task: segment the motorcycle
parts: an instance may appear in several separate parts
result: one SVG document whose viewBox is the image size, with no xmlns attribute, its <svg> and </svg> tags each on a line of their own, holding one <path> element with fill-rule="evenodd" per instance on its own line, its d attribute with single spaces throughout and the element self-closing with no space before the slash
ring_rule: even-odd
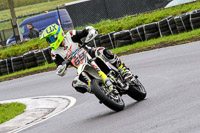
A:
<svg viewBox="0 0 200 133">
<path fill-rule="evenodd" d="M 78 91 L 84 93 L 81 91 L 85 90 L 84 92 L 88 91 L 88 90 L 98 98 L 100 102 L 107 106 L 109 108 L 115 111 L 120 111 L 124 109 L 125 105 L 124 100 L 123 102 L 122 95 L 126 94 L 132 98 L 137 101 L 141 101 L 142 100 L 146 97 L 147 93 L 144 87 L 140 81 L 138 80 L 138 76 L 134 75 L 131 80 L 128 81 L 124 80 L 121 74 L 118 69 L 108 62 L 105 61 L 99 57 L 92 58 L 87 51 L 87 46 L 85 45 L 75 50 L 72 55 L 69 57 L 68 62 L 77 68 L 77 72 L 78 74 L 77 78 L 73 81 L 73 84 L 77 84 L 76 85 L 75 89 Z M 90 37 L 85 39 L 87 43 L 95 37 L 89 36 Z M 82 84 L 83 82 L 87 84 L 87 87 Z"/>
</svg>

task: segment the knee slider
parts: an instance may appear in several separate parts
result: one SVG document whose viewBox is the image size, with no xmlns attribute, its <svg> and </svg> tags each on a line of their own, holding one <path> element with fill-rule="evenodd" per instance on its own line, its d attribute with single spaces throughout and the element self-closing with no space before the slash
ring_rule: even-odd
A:
<svg viewBox="0 0 200 133">
<path fill-rule="evenodd" d="M 105 50 L 104 48 L 103 53 L 109 60 L 115 59 L 113 58 L 115 57 L 113 53 L 106 49 Z"/>
<path fill-rule="evenodd" d="M 97 48 L 95 52 L 95 56 L 100 57 L 104 60 L 107 61 L 111 62 L 111 63 L 115 61 L 115 55 L 111 52 L 103 47 L 98 47 L 100 48 Z"/>
</svg>

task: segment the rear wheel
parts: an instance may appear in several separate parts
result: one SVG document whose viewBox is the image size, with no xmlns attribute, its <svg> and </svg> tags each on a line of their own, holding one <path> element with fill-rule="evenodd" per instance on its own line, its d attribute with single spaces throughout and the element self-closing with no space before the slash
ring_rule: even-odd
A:
<svg viewBox="0 0 200 133">
<path fill-rule="evenodd" d="M 144 87 L 140 81 L 136 78 L 134 82 L 132 80 L 133 83 L 130 84 L 128 92 L 128 95 L 135 100 L 140 101 L 144 99 L 146 97 L 147 93 Z"/>
<path fill-rule="evenodd" d="M 92 91 L 95 95 L 100 101 L 101 102 L 105 105 L 111 109 L 115 111 L 120 111 L 124 109 L 125 105 L 123 100 L 119 94 L 113 94 L 111 91 L 109 94 L 109 90 L 106 87 L 103 81 L 101 80 L 93 79 L 91 83 Z"/>
</svg>

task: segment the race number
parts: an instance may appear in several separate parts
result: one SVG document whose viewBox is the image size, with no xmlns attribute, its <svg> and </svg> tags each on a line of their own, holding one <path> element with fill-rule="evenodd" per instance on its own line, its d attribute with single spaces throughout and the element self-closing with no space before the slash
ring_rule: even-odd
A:
<svg viewBox="0 0 200 133">
<path fill-rule="evenodd" d="M 77 67 L 81 65 L 79 64 L 83 64 L 82 63 L 85 59 L 85 55 L 86 55 L 85 51 L 83 52 L 79 55 L 78 55 L 73 59 L 71 60 L 73 61 L 71 61 L 74 66 Z"/>
</svg>

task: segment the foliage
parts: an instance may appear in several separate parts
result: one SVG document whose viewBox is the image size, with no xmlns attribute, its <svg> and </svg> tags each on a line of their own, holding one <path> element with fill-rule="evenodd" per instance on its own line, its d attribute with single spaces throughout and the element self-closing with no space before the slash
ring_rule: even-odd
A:
<svg viewBox="0 0 200 133">
<path fill-rule="evenodd" d="M 126 16 L 120 19 L 116 20 L 103 20 L 100 22 L 96 24 L 93 24 L 94 27 L 98 29 L 101 34 L 105 34 L 114 31 L 127 30 L 133 28 L 134 28 L 137 26 L 146 24 L 159 21 L 167 17 L 172 16 L 174 17 L 183 13 L 189 12 L 200 8 L 200 2 L 196 2 L 190 4 L 180 5 L 176 7 L 173 7 L 164 9 L 160 9 L 155 11 L 143 13 L 135 16 Z"/>
<path fill-rule="evenodd" d="M 35 4 L 31 4 L 26 6 L 20 7 L 15 8 L 16 16 L 20 16 L 29 14 L 34 13 L 40 12 L 46 10 L 55 8 L 59 5 L 63 5 L 62 4 L 74 1 L 76 0 L 49 0 L 52 2 L 46 2 Z M 4 20 L 12 18 L 11 17 L 10 11 L 11 10 L 8 9 L 0 11 L 0 20 Z M 11 28 L 11 23 L 9 22 L 3 22 L 5 23 L 0 23 L 0 30 L 3 29 L 7 29 Z M 27 2 L 36 1 L 34 0 L 19 0 L 17 1 L 22 1 Z M 18 23 L 20 24 L 25 18 L 21 18 L 23 19 L 18 19 Z M 5 2 L 9 0 L 0 0 L 0 7 L 2 7 L 1 4 L 1 2 Z M 39 1 L 40 1 L 40 0 L 36 0 Z M 14 0 L 16 1 L 18 0 Z M 45 0 L 42 0 L 43 1 Z"/>
<path fill-rule="evenodd" d="M 166 44 L 170 43 L 175 45 L 180 44 L 182 44 L 190 42 L 190 41 L 186 40 L 188 39 L 197 38 L 200 36 L 200 29 L 198 29 L 188 32 L 186 32 L 175 35 L 168 36 L 160 38 L 154 39 L 150 39 L 152 40 L 142 42 L 138 42 L 134 44 L 129 45 L 118 48 L 112 49 L 111 51 L 116 54 L 122 53 L 130 50 L 134 50 L 136 49 L 140 51 L 142 51 L 144 49 L 153 47 L 160 44 Z"/>
<path fill-rule="evenodd" d="M 37 39 L 34 39 L 30 41 L 22 44 L 18 44 L 11 46 L 5 48 L 0 50 L 0 59 L 3 59 L 11 57 L 23 55 L 25 53 L 33 50 L 46 48 L 47 47 L 49 46 L 46 41 Z"/>
<path fill-rule="evenodd" d="M 105 34 L 114 31 L 118 32 L 117 31 L 129 29 L 133 28 L 137 26 L 149 23 L 158 21 L 169 16 L 176 16 L 181 14 L 182 13 L 188 12 L 199 8 L 200 6 L 200 2 L 194 2 L 196 3 L 182 5 L 175 7 L 164 9 L 162 9 L 146 13 L 141 14 L 136 16 L 126 16 L 123 18 L 116 20 L 103 20 L 100 22 L 96 24 L 90 24 L 92 25 L 96 28 L 98 29 L 100 34 Z M 41 49 L 46 47 L 49 45 L 43 40 L 36 39 L 34 40 L 33 40 L 23 44 L 19 44 L 14 46 L 9 47 L 0 50 L 0 59 L 4 59 L 10 57 L 21 55 L 31 50 L 37 49 Z M 85 27 L 78 27 L 75 29 L 82 29 Z"/>
<path fill-rule="evenodd" d="M 193 40 L 189 41 L 186 39 L 197 38 L 200 36 L 200 29 L 199 29 L 175 35 L 168 36 L 160 38 L 154 39 L 148 41 L 140 42 L 133 44 L 125 46 L 118 48 L 112 49 L 111 51 L 116 54 L 117 54 L 132 50 L 143 51 L 149 49 L 147 48 L 152 48 L 152 49 L 156 48 L 157 45 L 164 45 L 162 46 L 163 48 L 165 44 L 169 44 L 170 43 L 174 45 L 182 44 L 187 43 L 192 41 Z M 40 66 L 33 68 L 24 70 L 10 74 L 6 75 L 0 76 L 0 81 L 5 81 L 6 79 L 7 78 L 12 77 L 18 75 L 18 77 L 22 77 L 26 75 L 26 73 L 29 73 L 40 70 L 41 71 L 45 69 L 51 68 L 55 68 L 56 67 L 55 63 L 49 64 L 46 63 L 44 66 Z"/>
<path fill-rule="evenodd" d="M 27 107 L 23 104 L 19 103 L 11 103 L 7 104 L 0 104 L 0 124 L 5 122 L 11 119 L 24 112 L 24 109 Z"/>
<path fill-rule="evenodd" d="M 34 4 L 45 2 L 52 1 L 56 1 L 54 0 L 13 0 L 15 9 L 16 7 L 20 7 Z M 8 1 L 9 0 L 1 0 L 0 3 L 0 10 L 4 10 L 9 8 Z"/>
<path fill-rule="evenodd" d="M 41 66 L 39 66 L 32 68 L 24 70 L 23 70 L 16 72 L 6 75 L 4 75 L 0 76 L 0 82 L 3 81 L 4 81 L 4 79 L 11 77 L 13 77 L 17 75 L 25 75 L 23 76 L 28 75 L 30 75 L 34 73 L 36 72 L 34 71 L 38 71 L 43 72 L 43 70 L 50 68 L 55 68 L 56 66 L 56 64 L 54 63 L 50 63 L 52 64 L 45 63 L 45 65 Z M 26 74 L 29 73 L 31 74 Z"/>
</svg>

